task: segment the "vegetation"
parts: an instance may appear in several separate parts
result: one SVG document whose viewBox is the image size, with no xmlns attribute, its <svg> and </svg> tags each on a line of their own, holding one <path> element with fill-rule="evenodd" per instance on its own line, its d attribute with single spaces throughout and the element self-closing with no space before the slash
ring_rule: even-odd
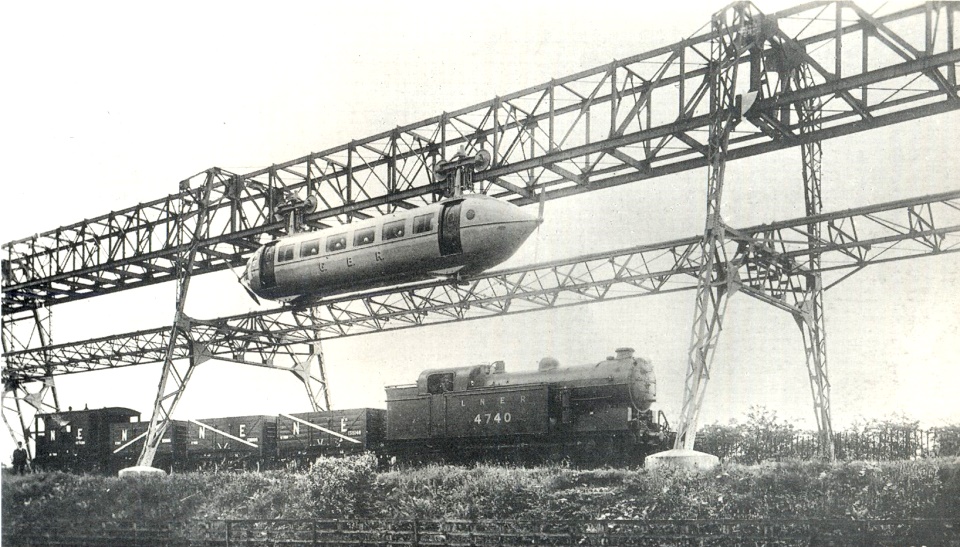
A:
<svg viewBox="0 0 960 547">
<path fill-rule="evenodd" d="M 177 538 L 201 538 L 211 534 L 210 522 L 226 519 L 380 519 L 538 521 L 558 522 L 629 519 L 673 520 L 694 519 L 844 520 L 957 518 L 956 507 L 960 507 L 960 456 L 913 457 L 896 461 L 842 461 L 835 463 L 794 458 L 799 431 L 764 409 L 753 409 L 745 424 L 710 425 L 698 436 L 723 457 L 721 468 L 709 473 L 637 469 L 576 470 L 565 466 L 522 468 L 491 466 L 464 467 L 433 465 L 415 469 L 379 471 L 375 456 L 317 460 L 309 469 L 256 472 L 189 473 L 160 476 L 125 478 L 55 473 L 2 477 L 2 528 L 5 537 L 42 535 L 57 530 L 93 534 L 121 523 L 135 523 L 141 528 L 170 528 Z M 857 424 L 846 447 L 849 455 L 912 438 L 917 424 L 906 420 Z M 936 447 L 941 454 L 957 454 L 959 426 L 938 431 Z M 883 437 L 887 444 L 868 441 Z"/>
<path fill-rule="evenodd" d="M 863 519 L 956 518 L 951 511 L 960 505 L 960 462 L 957 458 L 877 463 L 861 462 L 835 463 L 790 461 L 755 465 L 726 464 L 710 474 L 618 469 L 578 470 L 563 467 L 531 468 L 428 466 L 420 469 L 377 473 L 374 458 L 367 456 L 341 460 L 320 460 L 306 472 L 283 471 L 230 473 L 193 473 L 136 479 L 55 473 L 3 478 L 3 533 L 41 534 L 50 530 L 92 530 L 118 522 L 136 522 L 143 528 L 171 526 L 183 537 L 196 536 L 200 523 L 221 519 L 250 519 L 399 518 L 477 520 L 485 519 L 514 520 L 750 518 L 763 519 Z"/>
<path fill-rule="evenodd" d="M 697 434 L 696 446 L 698 450 L 716 455 L 725 461 L 749 464 L 790 459 L 810 460 L 819 454 L 819 440 L 814 432 L 800 430 L 779 418 L 774 411 L 761 407 L 752 407 L 743 423 L 732 420 L 726 424 L 714 424 L 703 427 Z M 872 420 L 855 423 L 847 430 L 833 433 L 833 442 L 837 458 L 841 460 L 901 460 L 922 457 L 941 457 L 960 456 L 960 426 L 950 426 L 921 430 L 919 423 L 904 416 L 894 416 L 883 420 Z"/>
</svg>

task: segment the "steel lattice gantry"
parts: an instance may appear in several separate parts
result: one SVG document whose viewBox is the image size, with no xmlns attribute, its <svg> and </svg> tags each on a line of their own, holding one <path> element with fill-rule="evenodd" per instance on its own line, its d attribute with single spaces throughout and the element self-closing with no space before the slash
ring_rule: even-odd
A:
<svg viewBox="0 0 960 547">
<path fill-rule="evenodd" d="M 955 39 L 957 4 L 936 1 L 875 18 L 851 2 L 812 2 L 766 16 L 749 3 L 739 2 L 719 12 L 706 33 L 655 50 L 244 175 L 213 168 L 181 182 L 177 194 L 6 244 L 3 265 L 4 350 L 11 364 L 17 356 L 52 349 L 49 337 L 14 336 L 14 326 L 38 326 L 51 305 L 170 280 L 178 281 L 178 309 L 172 325 L 165 330 L 165 366 L 153 416 L 168 416 L 194 364 L 217 352 L 215 343 L 197 346 L 196 323 L 182 314 L 190 276 L 238 265 L 257 247 L 260 236 L 284 232 L 279 214 L 292 202 L 316 199 L 320 209 L 303 217 L 304 227 L 314 229 L 435 201 L 446 186 L 433 178 L 434 166 L 459 150 L 490 153 L 491 167 L 475 175 L 480 191 L 521 204 L 577 194 L 702 167 L 708 167 L 708 216 L 697 266 L 700 286 L 686 400 L 698 401 L 703 392 L 690 386 L 706 374 L 726 295 L 734 284 L 721 266 L 735 263 L 726 252 L 730 231 L 719 216 L 725 162 L 790 147 L 803 147 L 806 213 L 817 215 L 820 201 L 820 141 L 959 108 L 956 70 L 960 55 Z M 812 384 L 826 379 L 817 309 L 823 306 L 817 248 L 821 237 L 811 229 L 806 235 L 809 276 L 805 278 L 805 304 L 794 309 L 808 346 Z M 231 354 L 287 348 L 286 340 L 330 329 L 330 320 L 314 315 L 283 339 L 271 339 L 274 349 L 254 344 L 255 334 L 238 337 Z M 296 368 L 320 355 L 318 347 L 288 353 Z M 193 344 L 188 368 L 178 371 L 170 362 Z M 696 412 L 685 410 L 682 422 L 695 431 Z M 55 397 L 49 372 L 41 385 Z M 22 387 L 17 381 L 7 382 L 8 392 Z M 460 290 L 437 286 L 436 292 Z"/>
<path fill-rule="evenodd" d="M 174 345 L 175 357 L 187 359 L 212 358 L 256 364 L 269 363 L 280 348 L 335 338 L 613 300 L 696 289 L 695 279 L 704 261 L 700 235 L 683 239 L 479 275 L 460 284 L 429 282 L 398 288 L 327 299 L 310 308 L 280 308 L 209 320 L 185 319 L 183 326 L 190 335 Z M 730 261 L 720 266 L 735 281 L 735 289 L 789 311 L 802 311 L 805 280 L 814 273 L 806 267 L 811 254 L 824 258 L 819 273 L 834 276 L 833 285 L 868 266 L 893 261 L 960 252 L 960 189 L 953 192 L 740 229 L 726 228 L 725 246 Z M 46 376 L 49 366 L 58 375 L 162 362 L 170 340 L 170 328 L 160 327 L 131 333 L 8 353 L 8 364 L 24 380 Z M 817 225 L 822 237 L 812 249 L 807 243 L 812 225 Z"/>
<path fill-rule="evenodd" d="M 470 153 L 483 148 L 492 154 L 492 167 L 476 175 L 483 192 L 519 203 L 531 203 L 542 190 L 550 199 L 710 166 L 708 135 L 712 120 L 711 42 L 729 29 L 721 27 L 677 43 L 475 105 L 243 175 L 214 168 L 182 182 L 180 193 L 5 244 L 3 314 L 176 279 L 176 270 L 193 239 L 193 223 L 201 206 L 197 198 L 208 180 L 213 179 L 208 205 L 209 230 L 199 242 L 191 273 L 205 273 L 237 265 L 256 248 L 259 235 L 283 230 L 276 211 L 289 197 L 317 196 L 321 209 L 305 217 L 307 226 L 319 227 L 429 202 L 446 186 L 433 180 L 432 168 L 437 160 L 450 158 L 461 147 Z M 741 123 L 731 132 L 724 160 L 737 159 L 958 109 L 956 71 L 960 56 L 954 37 L 958 5 L 948 2 L 934 2 L 875 18 L 850 2 L 813 2 L 764 17 L 768 37 L 759 49 L 746 51 L 734 60 L 743 81 L 736 82 L 738 94 L 749 90 L 749 78 L 756 78 L 759 94 L 749 114 L 750 123 Z M 819 97 L 819 126 L 810 130 L 795 113 L 797 103 Z M 800 65 L 811 68 L 810 80 L 799 90 L 790 78 Z"/>
</svg>

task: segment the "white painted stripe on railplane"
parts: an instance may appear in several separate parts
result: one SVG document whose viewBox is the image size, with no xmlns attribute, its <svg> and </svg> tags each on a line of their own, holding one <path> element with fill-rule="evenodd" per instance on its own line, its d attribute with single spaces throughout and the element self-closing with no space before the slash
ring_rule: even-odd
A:
<svg viewBox="0 0 960 547">
<path fill-rule="evenodd" d="M 283 414 L 279 414 L 282 416 L 316 429 L 357 444 L 362 444 L 361 441 L 355 439 L 348 436 L 343 435 L 339 433 L 323 427 L 295 417 L 291 415 Z"/>
<path fill-rule="evenodd" d="M 248 441 L 234 436 L 193 419 L 189 419 L 188 421 L 210 430 L 214 432 L 222 435 L 230 439 L 235 440 L 248 445 L 255 448 L 259 448 L 260 447 L 256 444 Z"/>
<path fill-rule="evenodd" d="M 137 441 L 146 436 L 148 432 L 146 431 L 141 434 L 135 437 L 131 440 L 126 443 L 112 452 L 115 454 L 123 450 Z"/>
</svg>

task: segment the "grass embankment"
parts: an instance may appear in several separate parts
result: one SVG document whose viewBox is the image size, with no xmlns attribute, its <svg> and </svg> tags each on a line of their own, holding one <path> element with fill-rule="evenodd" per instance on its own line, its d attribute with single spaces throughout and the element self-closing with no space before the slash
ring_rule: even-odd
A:
<svg viewBox="0 0 960 547">
<path fill-rule="evenodd" d="M 559 467 L 524 469 L 480 466 L 473 468 L 430 466 L 421 469 L 379 473 L 372 458 L 320 461 L 307 472 L 277 471 L 258 473 L 195 473 L 132 479 L 58 474 L 4 477 L 2 488 L 3 533 L 41 533 L 54 529 L 94 529 L 120 521 L 135 522 L 142 527 L 172 526 L 188 535 L 199 519 L 419 518 L 424 519 L 689 519 L 693 518 L 836 519 L 956 518 L 960 500 L 960 459 L 873 463 L 784 462 L 751 466 L 727 465 L 710 474 L 607 469 L 582 471 Z"/>
</svg>

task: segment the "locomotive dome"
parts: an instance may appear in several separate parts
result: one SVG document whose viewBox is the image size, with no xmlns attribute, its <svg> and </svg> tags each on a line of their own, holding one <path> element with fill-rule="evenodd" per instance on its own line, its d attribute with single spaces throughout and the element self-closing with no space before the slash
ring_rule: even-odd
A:
<svg viewBox="0 0 960 547">
<path fill-rule="evenodd" d="M 541 359 L 538 364 L 538 371 L 544 371 L 553 370 L 559 368 L 560 362 L 555 358 L 547 356 Z"/>
</svg>

